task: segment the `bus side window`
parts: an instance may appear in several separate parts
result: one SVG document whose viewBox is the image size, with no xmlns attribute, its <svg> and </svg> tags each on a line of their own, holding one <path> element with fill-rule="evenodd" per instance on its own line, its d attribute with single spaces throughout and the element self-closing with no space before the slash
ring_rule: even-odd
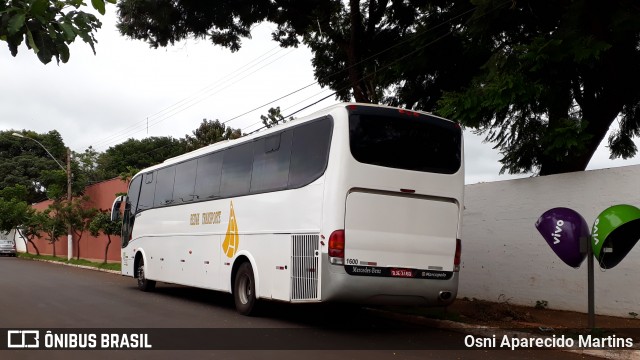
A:
<svg viewBox="0 0 640 360">
<path fill-rule="evenodd" d="M 194 191 L 196 178 L 197 160 L 191 160 L 176 165 L 175 183 L 173 191 L 173 197 L 174 203 L 189 202 L 195 200 Z"/>
<path fill-rule="evenodd" d="M 298 188 L 307 185 L 315 180 L 323 174 L 327 166 L 331 136 L 333 126 L 331 118 L 326 117 L 319 120 L 308 123 L 298 127 L 294 128 L 290 169 L 288 185 L 289 188 Z"/>
<path fill-rule="evenodd" d="M 249 193 L 253 160 L 253 150 L 254 142 L 242 144 L 238 146 L 225 150 L 222 172 L 220 191 L 222 197 L 242 196 Z"/>
<path fill-rule="evenodd" d="M 138 176 L 131 180 L 127 200 L 130 205 L 130 213 L 134 216 L 137 210 L 141 184 L 143 176 Z"/>
<path fill-rule="evenodd" d="M 140 198 L 138 204 L 138 210 L 143 210 L 153 208 L 155 189 L 154 172 L 144 173 L 140 194 Z"/>
<path fill-rule="evenodd" d="M 292 131 L 286 131 L 257 140 L 254 144 L 254 151 L 253 168 L 251 180 L 251 193 L 256 193 L 286 189 L 288 181 L 291 152 L 291 147 Z"/>
<path fill-rule="evenodd" d="M 173 195 L 176 167 L 174 166 L 169 166 L 169 167 L 157 170 L 156 184 L 154 200 L 154 207 L 164 206 L 173 203 Z"/>
<path fill-rule="evenodd" d="M 220 182 L 222 171 L 222 163 L 224 156 L 224 152 L 211 153 L 197 159 L 197 168 L 195 178 L 195 188 L 193 194 L 193 201 L 212 199 L 220 196 Z"/>
</svg>

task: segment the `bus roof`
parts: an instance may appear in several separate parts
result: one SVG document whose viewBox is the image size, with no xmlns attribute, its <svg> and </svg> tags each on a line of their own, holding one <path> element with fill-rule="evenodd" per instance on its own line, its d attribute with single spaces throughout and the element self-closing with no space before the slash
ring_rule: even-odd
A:
<svg viewBox="0 0 640 360">
<path fill-rule="evenodd" d="M 201 156 L 215 151 L 216 150 L 233 146 L 243 143 L 251 141 L 257 137 L 261 137 L 270 133 L 283 130 L 288 127 L 294 126 L 300 123 L 316 119 L 321 116 L 326 116 L 336 112 L 345 110 L 349 106 L 357 106 L 374 107 L 388 109 L 396 109 L 398 108 L 384 105 L 360 103 L 341 102 L 319 110 L 300 118 L 294 119 L 285 123 L 276 125 L 263 131 L 261 131 L 235 139 L 229 140 L 223 140 L 189 152 L 167 159 L 163 162 L 144 169 L 137 173 L 134 177 L 169 165 L 179 163 L 183 161 Z M 447 121 L 452 121 L 445 118 L 439 117 L 427 112 L 411 110 L 410 111 L 427 115 Z"/>
</svg>

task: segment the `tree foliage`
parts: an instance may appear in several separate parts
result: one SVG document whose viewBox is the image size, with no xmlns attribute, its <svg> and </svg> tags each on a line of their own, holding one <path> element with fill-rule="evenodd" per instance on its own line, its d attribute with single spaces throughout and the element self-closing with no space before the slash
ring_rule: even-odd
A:
<svg viewBox="0 0 640 360">
<path fill-rule="evenodd" d="M 235 139 L 242 136 L 240 129 L 234 129 L 230 127 L 227 127 L 217 119 L 215 121 L 203 119 L 199 127 L 192 132 L 193 136 L 185 135 L 186 149 L 190 151 L 221 141 Z"/>
<path fill-rule="evenodd" d="M 636 85 L 640 79 L 640 20 L 640 6 L 629 0 L 598 2 L 587 0 L 536 1 L 468 0 L 344 0 L 201 2 L 182 0 L 161 0 L 151 3 L 144 0 L 122 0 L 118 5 L 120 31 L 123 35 L 147 41 L 153 47 L 164 46 L 189 37 L 207 38 L 214 44 L 237 50 L 243 38 L 249 38 L 252 25 L 266 21 L 277 25 L 272 38 L 285 47 L 307 45 L 312 51 L 315 77 L 321 85 L 331 87 L 339 99 L 380 103 L 442 113 L 483 134 L 502 152 L 503 170 L 511 173 L 537 171 L 541 174 L 583 170 L 615 120 L 619 120 L 619 127 L 608 141 L 612 157 L 629 157 L 637 154 L 632 139 L 640 134 L 640 89 Z"/>
<path fill-rule="evenodd" d="M 283 47 L 295 47 L 305 43 L 312 50 L 315 75 L 320 85 L 332 87 L 340 99 L 348 100 L 352 97 L 361 102 L 380 102 L 391 79 L 378 70 L 385 70 L 397 62 L 397 54 L 406 54 L 406 48 L 388 51 L 393 44 L 399 44 L 412 35 L 429 13 L 424 10 L 428 1 L 421 0 L 399 1 L 324 0 L 292 1 L 281 0 L 269 1 L 201 2 L 185 0 L 161 0 L 151 3 L 144 0 L 123 0 L 118 3 L 119 30 L 125 36 L 146 41 L 153 47 L 166 46 L 189 37 L 207 38 L 214 44 L 226 47 L 234 51 L 240 48 L 242 38 L 249 38 L 251 26 L 264 21 L 274 23 L 277 27 L 271 36 Z"/>
<path fill-rule="evenodd" d="M 4 174 L 0 179 L 0 188 L 11 187 L 17 185 L 23 185 L 27 190 L 27 194 L 23 200 L 29 203 L 33 203 L 47 199 L 47 192 L 53 198 L 62 196 L 66 194 L 66 173 L 59 166 L 46 152 L 42 147 L 32 140 L 12 136 L 13 130 L 0 132 L 0 173 Z M 66 160 L 66 148 L 59 133 L 55 130 L 45 134 L 39 134 L 27 131 L 17 131 L 23 135 L 37 140 L 44 145 L 59 163 L 64 164 Z"/>
<path fill-rule="evenodd" d="M 55 57 L 57 62 L 65 63 L 69 60 L 70 54 L 68 45 L 75 41 L 78 37 L 90 46 L 95 54 L 95 31 L 101 27 L 101 22 L 93 15 L 80 9 L 86 7 L 84 0 L 2 0 L 0 4 L 0 40 L 7 42 L 10 51 L 13 56 L 17 55 L 19 46 L 24 42 L 28 48 L 34 52 L 42 63 L 47 64 Z M 105 11 L 105 1 L 115 4 L 116 0 L 91 0 L 92 7 L 104 15 Z"/>
<path fill-rule="evenodd" d="M 0 189 L 0 232 L 8 232 L 22 224 L 26 223 L 28 219 L 32 214 L 33 210 L 25 200 L 27 196 L 27 188 L 23 185 L 16 185 L 14 186 Z"/>
<path fill-rule="evenodd" d="M 100 157 L 101 153 L 97 152 L 91 145 L 83 152 L 72 152 L 72 157 L 78 169 L 77 174 L 82 180 L 82 182 L 87 184 L 99 182 L 99 181 L 103 180 L 98 170 L 98 161 Z"/>
<path fill-rule="evenodd" d="M 36 252 L 37 255 L 40 255 L 39 250 L 36 245 L 33 241 L 33 238 L 40 237 L 40 233 L 44 227 L 44 221 L 46 220 L 41 213 L 29 207 L 28 213 L 26 217 L 17 228 L 17 229 L 27 241 L 27 242 L 31 244 Z M 27 245 L 26 247 L 27 253 L 29 252 Z"/>
<path fill-rule="evenodd" d="M 56 212 L 59 213 L 65 225 L 72 231 L 75 236 L 76 244 L 76 258 L 80 260 L 80 255 L 81 249 L 80 244 L 85 231 L 89 230 L 90 224 L 98 211 L 97 209 L 89 207 L 88 203 L 90 199 L 88 196 L 75 197 L 71 202 L 54 202 L 50 208 L 55 209 Z"/>
<path fill-rule="evenodd" d="M 281 113 L 280 107 L 279 106 L 275 108 L 269 108 L 267 115 L 261 115 L 260 118 L 265 128 L 269 128 L 276 125 L 280 124 L 285 123 L 294 119 L 293 117 L 285 118 Z"/>
<path fill-rule="evenodd" d="M 563 172 L 584 170 L 595 151 L 614 121 L 619 120 L 619 128 L 609 139 L 610 156 L 627 158 L 636 154 L 637 150 L 631 138 L 640 135 L 640 89 L 636 86 L 640 79 L 640 6 L 630 1 L 595 2 L 586 0 L 570 1 L 517 1 L 510 7 L 499 6 L 499 2 L 491 0 L 478 1 L 475 17 L 481 19 L 470 23 L 468 33 L 471 39 L 487 44 L 493 55 L 486 61 L 469 86 L 448 94 L 441 103 L 441 113 L 477 130 L 502 152 L 503 171 L 514 173 L 538 170 L 541 175 Z"/>
<path fill-rule="evenodd" d="M 98 211 L 91 221 L 89 225 L 89 230 L 92 236 L 97 237 L 102 233 L 107 236 L 108 241 L 105 247 L 104 258 L 104 263 L 106 263 L 108 259 L 108 250 L 111 243 L 111 236 L 116 235 L 120 235 L 122 226 L 122 220 L 115 221 L 111 221 L 109 212 L 105 211 Z"/>
<path fill-rule="evenodd" d="M 30 219 L 34 226 L 33 229 L 39 238 L 39 232 L 46 234 L 46 239 L 53 247 L 53 256 L 56 256 L 56 244 L 61 236 L 67 234 L 67 228 L 64 216 L 64 212 L 63 210 L 64 204 L 60 201 L 54 201 L 48 208 L 41 212 L 37 211 Z"/>
<path fill-rule="evenodd" d="M 150 137 L 141 140 L 131 139 L 107 149 L 98 159 L 97 171 L 102 179 L 110 179 L 121 175 L 128 172 L 130 168 L 140 169 L 158 164 L 169 158 L 182 154 L 186 152 L 186 147 L 183 140 L 179 140 L 169 137 Z"/>
</svg>

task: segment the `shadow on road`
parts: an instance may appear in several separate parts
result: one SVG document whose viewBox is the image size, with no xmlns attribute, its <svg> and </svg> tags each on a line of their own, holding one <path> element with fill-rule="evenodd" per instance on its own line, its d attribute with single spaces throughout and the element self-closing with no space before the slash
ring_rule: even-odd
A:
<svg viewBox="0 0 640 360">
<path fill-rule="evenodd" d="M 365 329 L 414 328 L 419 326 L 399 322 L 388 318 L 378 317 L 359 305 L 343 303 L 324 303 L 294 304 L 275 301 L 260 300 L 256 318 L 282 321 L 290 323 L 294 326 L 335 329 Z M 231 294 L 216 291 L 171 284 L 159 283 L 154 291 L 156 295 L 192 302 L 196 302 L 203 305 L 220 308 L 235 312 L 234 300 Z M 131 289 L 137 291 L 136 287 Z"/>
</svg>

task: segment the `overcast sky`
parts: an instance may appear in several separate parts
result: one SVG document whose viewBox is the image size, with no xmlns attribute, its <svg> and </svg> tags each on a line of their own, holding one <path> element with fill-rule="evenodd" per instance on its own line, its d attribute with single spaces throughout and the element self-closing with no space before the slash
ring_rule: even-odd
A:
<svg viewBox="0 0 640 360">
<path fill-rule="evenodd" d="M 233 53 L 226 49 L 211 45 L 207 40 L 189 40 L 168 48 L 152 49 L 142 41 L 125 39 L 116 30 L 115 6 L 108 6 L 106 15 L 101 17 L 103 25 L 96 35 L 98 41 L 95 57 L 88 45 L 79 40 L 72 44 L 70 62 L 57 66 L 55 61 L 45 66 L 24 45 L 20 47 L 18 57 L 12 58 L 5 42 L 0 42 L 0 130 L 23 129 L 44 133 L 55 129 L 60 132 L 65 142 L 73 151 L 81 152 L 91 145 L 100 152 L 131 137 L 140 139 L 149 136 L 171 136 L 178 138 L 192 132 L 204 118 L 223 121 L 231 120 L 226 125 L 249 132 L 262 126 L 259 117 L 270 107 L 280 106 L 285 116 L 330 94 L 331 90 L 316 86 L 310 61 L 311 53 L 307 48 L 283 49 L 269 39 L 273 25 L 262 24 L 253 29 L 253 39 L 244 41 L 240 51 Z M 466 180 L 468 184 L 514 178 L 506 175 L 499 176 L 499 155 L 490 144 L 482 144 L 482 138 L 465 132 Z M 603 144 L 590 163 L 589 169 L 640 164 L 640 156 L 625 161 L 608 159 L 608 150 Z M 295 115 L 299 117 L 335 103 L 335 99 L 331 97 Z M 242 116 L 238 116 L 300 89 L 297 93 Z"/>
</svg>

